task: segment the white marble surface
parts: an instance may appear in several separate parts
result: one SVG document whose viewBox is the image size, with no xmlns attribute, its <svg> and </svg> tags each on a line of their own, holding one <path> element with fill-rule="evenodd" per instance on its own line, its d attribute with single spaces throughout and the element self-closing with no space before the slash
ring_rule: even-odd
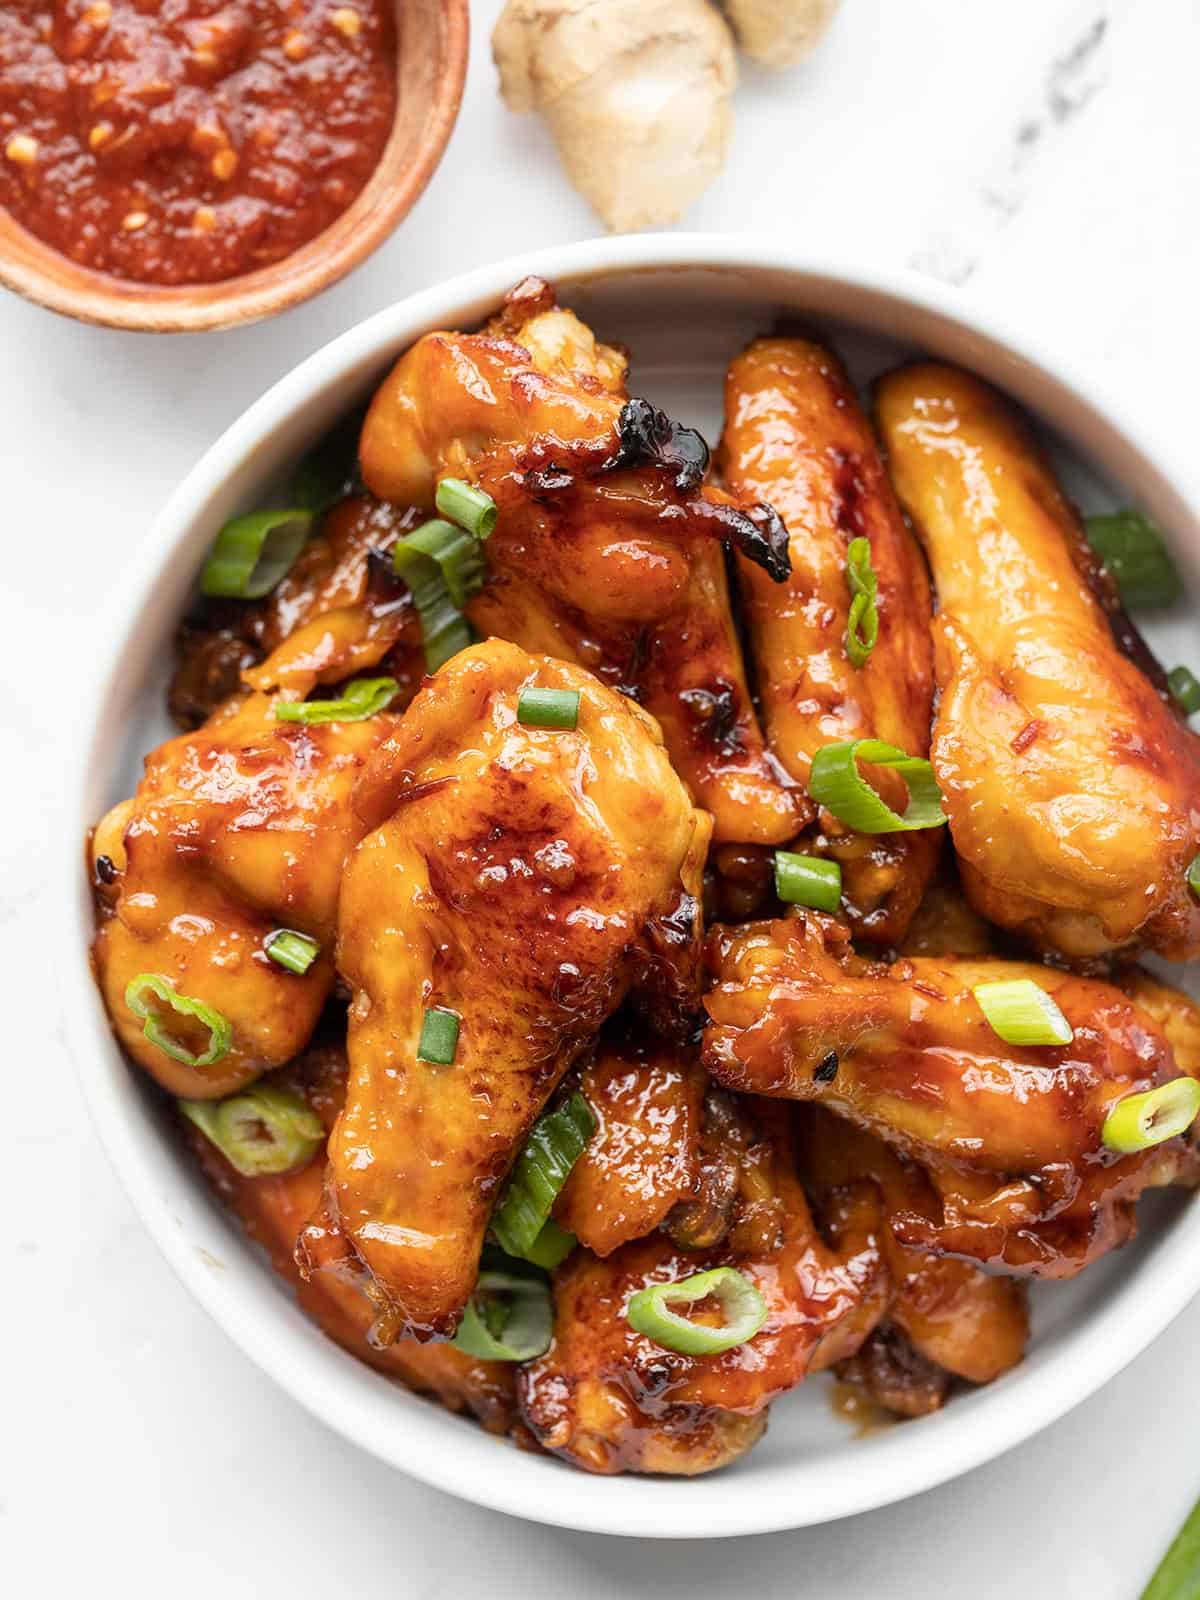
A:
<svg viewBox="0 0 1200 1600">
<path fill-rule="evenodd" d="M 511 1597 L 552 1589 L 589 1599 L 654 1593 L 906 1600 L 919 1595 L 1133 1597 L 1200 1488 L 1194 1419 L 1200 1406 L 1200 1303 L 1108 1389 L 1036 1440 L 950 1486 L 881 1512 L 809 1532 L 709 1545 L 652 1545 L 542 1530 L 474 1509 L 390 1472 L 323 1430 L 263 1379 L 184 1294 L 141 1231 L 83 1113 L 58 1022 L 46 881 L 53 856 L 76 845 L 55 833 L 62 749 L 57 712 L 88 663 L 124 561 L 170 488 L 229 420 L 295 361 L 370 311 L 458 269 L 535 244 L 585 237 L 595 225 L 566 185 L 541 129 L 501 109 L 485 41 L 500 0 L 476 0 L 475 56 L 463 116 L 435 184 L 397 236 L 346 284 L 282 319 L 237 333 L 158 341 L 76 326 L 7 297 L 0 301 L 0 435 L 6 510 L 1 724 L 8 754 L 0 883 L 0 969 L 5 975 L 6 1226 L 0 1234 L 0 1438 L 0 1563 L 6 1593 L 42 1597 L 102 1589 L 133 1596 L 320 1594 Z M 940 275 L 1048 330 L 1132 402 L 1187 465 L 1195 429 L 1192 364 L 1200 358 L 1198 190 L 1200 143 L 1194 76 L 1200 49 L 1200 5 L 1181 0 L 848 0 L 825 50 L 810 66 L 780 77 L 744 72 L 733 160 L 689 221 L 702 228 L 771 227 Z"/>
</svg>

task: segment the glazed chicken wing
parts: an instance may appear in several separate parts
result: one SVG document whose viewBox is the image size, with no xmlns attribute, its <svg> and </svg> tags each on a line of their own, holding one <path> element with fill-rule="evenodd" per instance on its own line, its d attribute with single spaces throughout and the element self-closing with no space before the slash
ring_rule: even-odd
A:
<svg viewBox="0 0 1200 1600">
<path fill-rule="evenodd" d="M 697 1474 L 725 1465 L 749 1448 L 762 1433 L 769 1402 L 814 1372 L 852 1355 L 876 1325 L 887 1299 L 878 1241 L 870 1226 L 876 1212 L 866 1191 L 845 1193 L 832 1244 L 818 1234 L 795 1171 L 790 1122 L 785 1110 L 756 1107 L 757 1135 L 741 1157 L 738 1199 L 730 1231 L 717 1248 L 688 1253 L 662 1234 L 627 1245 L 604 1261 L 580 1249 L 554 1274 L 555 1337 L 546 1355 L 522 1368 L 517 1387 L 523 1416 L 541 1446 L 589 1470 Z M 721 1354 L 694 1358 L 665 1349 L 632 1329 L 624 1313 L 632 1293 L 654 1282 L 677 1281 L 719 1265 L 732 1265 L 755 1284 L 768 1309 L 767 1323 L 751 1340 Z"/>
<path fill-rule="evenodd" d="M 347 866 L 340 908 L 338 963 L 354 992 L 349 1031 L 350 1081 L 346 1107 L 330 1141 L 332 1192 L 339 1224 L 372 1273 L 382 1312 L 379 1337 L 450 1335 L 473 1287 L 484 1232 L 501 1180 L 565 1071 L 635 982 L 663 991 L 695 971 L 699 879 L 709 828 L 672 771 L 651 718 L 577 669 L 492 640 L 459 653 L 427 684 L 373 760 L 355 800 L 370 831 Z M 521 691 L 536 686 L 579 693 L 578 728 L 541 728 L 517 720 Z M 423 1016 L 430 1007 L 453 1012 L 460 1025 L 452 1064 L 421 1060 L 418 1051 Z"/>
<path fill-rule="evenodd" d="M 812 756 L 824 745 L 862 737 L 878 738 L 919 757 L 928 753 L 933 691 L 930 592 L 923 562 L 899 511 L 872 432 L 843 366 L 827 348 L 806 338 L 758 339 L 732 363 L 725 383 L 726 420 L 719 459 L 724 481 L 739 500 L 769 502 L 786 522 L 791 571 L 784 585 L 773 584 L 752 564 L 739 559 L 739 577 L 770 748 L 797 783 L 806 786 Z M 842 862 L 845 911 L 860 936 L 885 944 L 901 939 L 933 869 L 941 843 L 938 829 L 873 836 L 853 834 L 829 814 L 821 814 L 816 849 Z M 847 634 L 852 596 L 847 575 L 847 549 L 852 539 L 867 539 L 877 583 L 878 638 L 862 666 L 856 666 L 848 653 Z"/>
<path fill-rule="evenodd" d="M 902 1211 L 890 1223 L 900 1243 L 957 1254 L 1037 1276 L 1069 1276 L 1134 1232 L 1136 1196 L 1147 1187 L 1196 1180 L 1196 1155 L 1183 1135 L 1135 1155 L 1119 1156 L 1102 1145 L 1101 1131 L 1108 1113 L 1121 1099 L 1181 1075 L 1183 1066 L 1154 1016 L 1113 985 L 1030 964 L 968 957 L 908 957 L 889 967 L 868 965 L 847 953 L 845 930 L 828 919 L 807 915 L 732 931 L 715 940 L 719 984 L 705 1000 L 713 1023 L 705 1038 L 705 1064 L 718 1080 L 738 1090 L 819 1102 L 929 1170 L 942 1202 L 940 1218 Z M 1029 978 L 1051 995 L 1075 1031 L 1072 1043 L 1057 1047 L 1008 1045 L 992 1030 L 971 990 L 982 981 Z"/>
<path fill-rule="evenodd" d="M 361 438 L 362 471 L 373 491 L 388 498 L 432 506 L 436 481 L 446 475 L 468 477 L 495 498 L 500 516 L 486 547 L 490 578 L 467 612 L 479 631 L 579 664 L 640 701 L 659 719 L 673 762 L 700 805 L 712 812 L 717 837 L 770 843 L 789 838 L 811 811 L 767 755 L 754 711 L 730 609 L 722 545 L 730 540 L 778 581 L 787 574 L 786 535 L 768 507 L 741 511 L 715 492 L 700 493 L 708 452 L 699 435 L 675 425 L 644 401 L 624 398 L 624 361 L 554 302 L 545 284 L 521 285 L 492 329 L 481 334 L 431 333 L 401 358 L 374 398 Z"/>
<path fill-rule="evenodd" d="M 469 1411 L 491 1432 L 507 1433 L 515 1422 L 515 1373 L 511 1364 L 476 1360 L 448 1344 L 422 1345 L 403 1340 L 381 1351 L 368 1337 L 377 1313 L 352 1276 L 328 1272 L 302 1279 L 293 1254 L 300 1232 L 321 1206 L 325 1163 L 319 1157 L 292 1173 L 249 1178 L 238 1173 L 217 1148 L 190 1122 L 183 1122 L 184 1135 L 210 1183 L 225 1204 L 239 1217 L 250 1236 L 267 1249 L 275 1269 L 293 1286 L 302 1307 L 331 1339 L 360 1359 L 456 1412 Z M 324 1043 L 312 1046 L 302 1057 L 273 1077 L 272 1082 L 299 1093 L 330 1130 L 344 1102 L 347 1072 L 344 1046 Z"/>
<path fill-rule="evenodd" d="M 332 987 L 337 904 L 345 858 L 364 830 L 351 806 L 351 795 L 371 751 L 395 721 L 388 713 L 363 721 L 306 725 L 276 719 L 272 696 L 251 694 L 228 705 L 199 730 L 168 741 L 148 756 L 136 796 L 114 808 L 95 830 L 91 849 L 102 915 L 93 951 L 96 971 L 113 1026 L 127 1053 L 173 1094 L 199 1098 L 221 1096 L 298 1055 L 309 1039 Z M 214 1008 L 231 1026 L 230 1048 L 208 1066 L 191 1062 L 207 1053 L 209 1035 L 193 1021 L 151 1001 L 176 1051 L 162 1047 L 125 999 L 129 982 L 144 973 L 167 980 L 180 995 Z M 321 953 L 304 974 L 289 971 L 267 956 L 267 940 L 281 928 L 299 931 L 318 941 Z"/>
<path fill-rule="evenodd" d="M 940 700 L 931 753 L 968 895 L 986 917 L 1068 957 L 1088 957 L 1137 943 L 1178 961 L 1200 954 L 1200 901 L 1185 881 L 1189 865 L 1200 849 L 1200 742 L 1118 643 L 1104 585 L 1073 509 L 1020 419 L 996 392 L 964 372 L 926 362 L 891 373 L 878 386 L 878 412 L 896 488 L 927 552 L 940 604 L 934 639 Z"/>
</svg>

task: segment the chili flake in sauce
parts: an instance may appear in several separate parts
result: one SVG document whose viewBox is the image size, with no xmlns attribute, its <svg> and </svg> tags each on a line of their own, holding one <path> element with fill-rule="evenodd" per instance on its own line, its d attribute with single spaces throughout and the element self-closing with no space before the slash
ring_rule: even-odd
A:
<svg viewBox="0 0 1200 1600">
<path fill-rule="evenodd" d="M 29 232 L 86 267 L 138 282 L 166 285 L 219 281 L 279 261 L 327 227 L 357 197 L 379 160 L 393 124 L 396 96 L 393 0 L 62 0 L 0 7 L 0 204 Z"/>
</svg>

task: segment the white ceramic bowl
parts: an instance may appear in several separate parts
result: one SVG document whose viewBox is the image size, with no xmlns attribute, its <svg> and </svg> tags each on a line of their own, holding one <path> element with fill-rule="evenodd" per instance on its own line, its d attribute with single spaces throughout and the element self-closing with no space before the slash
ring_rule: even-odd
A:
<svg viewBox="0 0 1200 1600">
<path fill-rule="evenodd" d="M 513 1514 L 577 1529 L 666 1537 L 722 1536 L 796 1527 L 856 1513 L 928 1488 L 989 1459 L 1034 1433 L 1094 1391 L 1148 1344 L 1200 1288 L 1200 1207 L 1175 1194 L 1143 1207 L 1142 1237 L 1070 1285 L 1038 1287 L 1031 1349 L 1021 1367 L 986 1389 L 954 1397 L 941 1414 L 860 1439 L 832 1416 L 827 1379 L 815 1379 L 775 1407 L 767 1439 L 736 1468 L 699 1480 L 594 1478 L 551 1459 L 519 1451 L 388 1383 L 331 1344 L 298 1312 L 286 1291 L 177 1152 L 144 1085 L 115 1048 L 87 966 L 92 911 L 80 861 L 84 830 L 137 780 L 137 758 L 168 731 L 161 707 L 171 636 L 214 532 L 228 516 L 256 503 L 270 484 L 332 421 L 368 392 L 397 354 L 428 329 L 471 325 L 492 309 L 507 288 L 531 271 L 555 280 L 605 337 L 626 341 L 634 352 L 633 388 L 715 433 L 724 363 L 742 341 L 787 311 L 825 322 L 860 377 L 915 347 L 967 365 L 1007 389 L 1053 429 L 1061 467 L 1085 507 L 1134 498 L 1169 530 L 1197 601 L 1200 525 L 1149 439 L 1126 417 L 1096 403 L 1079 377 L 1026 344 L 1019 330 L 929 280 L 812 258 L 779 239 L 668 235 L 610 239 L 545 251 L 488 267 L 407 299 L 337 339 L 277 384 L 211 448 L 168 503 L 122 583 L 118 610 L 107 612 L 74 768 L 69 774 L 61 909 L 72 934 L 63 995 L 80 1076 L 103 1141 L 147 1228 L 196 1298 L 260 1366 L 314 1414 L 385 1461 L 448 1491 Z M 1156 635 L 1169 664 L 1186 657 L 1185 642 L 1195 631 L 1185 616 Z"/>
</svg>

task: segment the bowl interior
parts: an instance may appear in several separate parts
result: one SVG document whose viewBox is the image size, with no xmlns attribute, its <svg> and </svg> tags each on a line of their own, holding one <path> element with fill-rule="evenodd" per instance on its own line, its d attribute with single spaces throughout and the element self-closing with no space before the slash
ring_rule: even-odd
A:
<svg viewBox="0 0 1200 1600">
<path fill-rule="evenodd" d="M 90 912 L 81 873 L 71 886 L 77 958 L 67 994 L 81 1070 L 105 1139 L 147 1222 L 177 1269 L 235 1338 L 303 1403 L 387 1461 L 474 1500 L 536 1519 L 602 1531 L 696 1537 L 797 1526 L 869 1508 L 929 1486 L 1012 1445 L 1092 1391 L 1154 1336 L 1200 1285 L 1200 1213 L 1179 1194 L 1150 1197 L 1139 1239 L 1069 1284 L 1034 1287 L 1034 1336 L 1023 1366 L 986 1389 L 957 1395 L 942 1414 L 859 1438 L 833 1413 L 829 1378 L 816 1378 L 773 1407 L 768 1436 L 743 1462 L 708 1480 L 595 1480 L 549 1459 L 522 1453 L 390 1385 L 327 1342 L 297 1311 L 285 1289 L 183 1161 L 154 1096 L 116 1051 L 85 968 Z M 1033 409 L 1070 490 L 1086 511 L 1136 499 L 1168 527 L 1190 587 L 1190 603 L 1146 629 L 1166 663 L 1200 665 L 1195 623 L 1200 530 L 1173 486 L 1136 442 L 1016 349 L 960 321 L 927 289 L 910 294 L 770 265 L 593 270 L 571 250 L 540 263 L 604 338 L 628 344 L 633 358 L 631 386 L 716 441 L 725 364 L 750 336 L 770 329 L 783 312 L 821 325 L 862 383 L 917 350 L 961 361 L 1008 388 Z M 253 504 L 333 419 L 368 392 L 396 353 L 431 325 L 471 325 L 531 266 L 528 261 L 482 274 L 383 314 L 317 356 L 273 391 L 216 446 L 168 507 L 129 587 L 128 625 L 109 678 L 98 691 L 69 849 L 104 808 L 136 784 L 142 754 L 171 731 L 162 708 L 172 633 L 211 537 L 226 517 Z"/>
<path fill-rule="evenodd" d="M 289 308 L 336 282 L 381 244 L 415 203 L 437 166 L 457 116 L 466 70 L 469 27 L 467 0 L 394 0 L 397 30 L 397 108 L 392 130 L 378 165 L 358 197 L 329 227 L 278 263 L 221 282 L 168 288 L 123 281 L 82 267 L 29 233 L 0 207 L 0 282 L 39 304 L 82 320 L 133 330 L 157 332 L 200 331 L 252 321 Z"/>
</svg>

